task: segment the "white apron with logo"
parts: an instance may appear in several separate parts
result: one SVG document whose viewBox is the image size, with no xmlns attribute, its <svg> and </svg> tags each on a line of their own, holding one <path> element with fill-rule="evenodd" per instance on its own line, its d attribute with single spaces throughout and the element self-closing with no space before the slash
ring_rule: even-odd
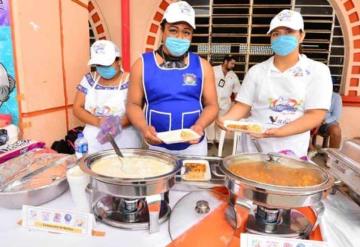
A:
<svg viewBox="0 0 360 247">
<path fill-rule="evenodd" d="M 278 128 L 299 118 L 304 115 L 304 101 L 306 97 L 307 89 L 312 77 L 304 64 L 300 61 L 298 64 L 284 73 L 279 72 L 272 63 L 260 86 L 257 89 L 255 99 L 251 109 L 251 115 L 247 120 L 250 122 L 258 122 L 262 124 L 267 128 Z M 299 157 L 306 156 L 310 137 L 309 131 L 303 133 L 286 137 L 278 138 L 263 138 L 258 140 L 264 152 L 280 152 L 286 150 L 291 150 Z M 242 134 L 240 144 L 237 149 L 237 152 L 258 152 L 250 137 L 246 134 Z"/>
<path fill-rule="evenodd" d="M 95 116 L 101 117 L 113 115 L 123 117 L 125 114 L 125 107 L 127 95 L 127 88 L 126 84 L 128 81 L 128 75 L 123 75 L 118 86 L 113 87 L 111 86 L 103 86 L 98 83 L 100 76 L 98 78 L 94 78 L 95 83 L 88 91 L 85 97 L 85 109 Z M 120 148 L 142 148 L 142 138 L 132 125 L 128 127 L 123 128 L 120 134 L 115 137 L 116 142 Z M 99 143 L 96 138 L 100 130 L 98 127 L 87 124 L 83 132 L 86 139 L 87 139 L 89 147 L 89 154 L 104 150 L 112 149 L 112 145 L 108 142 L 104 144 Z M 102 89 L 96 89 L 97 85 Z"/>
</svg>

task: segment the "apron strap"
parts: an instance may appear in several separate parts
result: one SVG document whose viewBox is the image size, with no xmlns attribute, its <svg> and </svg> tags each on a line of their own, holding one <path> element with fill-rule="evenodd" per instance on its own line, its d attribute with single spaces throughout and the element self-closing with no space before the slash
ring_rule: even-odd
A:
<svg viewBox="0 0 360 247">
<path fill-rule="evenodd" d="M 125 82 L 127 82 L 130 74 L 124 71 L 122 75 L 118 86 L 118 89 L 120 92 L 122 84 Z"/>
</svg>

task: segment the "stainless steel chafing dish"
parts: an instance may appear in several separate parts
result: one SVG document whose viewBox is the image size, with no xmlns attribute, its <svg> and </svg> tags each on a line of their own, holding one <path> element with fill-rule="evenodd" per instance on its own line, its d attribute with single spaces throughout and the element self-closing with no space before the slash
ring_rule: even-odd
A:
<svg viewBox="0 0 360 247">
<path fill-rule="evenodd" d="M 248 154 L 226 157 L 221 165 L 223 171 L 226 175 L 226 185 L 231 192 L 236 195 L 239 195 L 253 201 L 255 204 L 269 207 L 280 208 L 292 208 L 316 205 L 324 196 L 324 191 L 326 191 L 332 187 L 334 179 L 328 175 L 329 174 L 313 163 L 306 162 L 275 154 L 260 154 Z M 273 185 L 261 183 L 237 176 L 228 169 L 230 165 L 236 162 L 245 164 L 254 161 L 262 161 L 264 162 L 275 161 L 281 164 L 286 164 L 287 168 L 293 166 L 295 169 L 299 167 L 308 167 L 317 171 L 322 179 L 321 183 L 312 186 L 300 187 L 290 187 Z"/>
<path fill-rule="evenodd" d="M 135 198 L 158 194 L 168 191 L 175 183 L 175 175 L 181 168 L 181 164 L 177 162 L 176 158 L 168 154 L 149 150 L 135 149 L 122 149 L 122 152 L 125 157 L 144 157 L 155 158 L 165 162 L 166 164 L 174 166 L 171 172 L 156 177 L 140 178 L 123 178 L 111 177 L 98 174 L 92 171 L 91 166 L 99 159 L 112 156 L 116 156 L 115 152 L 111 150 L 99 152 L 85 157 L 79 161 L 80 168 L 86 173 L 90 175 L 92 179 L 91 182 L 91 187 L 95 188 L 99 191 L 115 196 L 124 197 Z"/>
<path fill-rule="evenodd" d="M 108 158 L 117 154 L 112 150 L 104 151 L 89 155 L 83 158 L 79 161 L 80 168 L 86 173 L 90 175 L 90 201 L 91 207 L 96 217 L 103 222 L 109 225 L 121 228 L 136 230 L 139 229 L 149 229 L 150 233 L 159 231 L 159 225 L 165 221 L 169 217 L 171 209 L 168 203 L 167 191 L 175 184 L 175 175 L 181 170 L 181 164 L 174 156 L 156 151 L 137 149 L 122 149 L 123 157 L 136 157 L 157 159 L 173 167 L 170 172 L 155 177 L 137 178 L 123 178 L 106 176 L 95 173 L 91 168 L 94 163 L 103 158 Z"/>
<path fill-rule="evenodd" d="M 360 139 L 352 139 L 344 141 L 341 149 L 327 149 L 325 152 L 328 154 L 327 165 L 330 168 L 329 171 L 331 174 L 344 183 L 355 193 L 356 199 L 360 202 L 359 197 L 360 199 Z"/>
<path fill-rule="evenodd" d="M 225 157 L 220 167 L 225 174 L 225 184 L 230 192 L 230 205 L 241 205 L 248 208 L 250 212 L 246 227 L 248 232 L 256 234 L 268 234 L 281 237 L 298 238 L 306 238 L 317 226 L 324 210 L 324 207 L 321 201 L 324 197 L 326 192 L 333 186 L 334 180 L 327 172 L 319 167 L 315 164 L 290 158 L 276 154 L 269 154 L 256 153 L 252 154 L 243 154 Z M 277 165 L 292 169 L 303 168 L 309 168 L 320 178 L 318 183 L 313 184 L 309 186 L 290 186 L 274 184 L 256 181 L 243 176 L 238 176 L 230 170 L 230 165 L 235 164 L 240 166 L 254 162 L 259 162 L 265 166 L 273 162 Z M 310 206 L 317 217 L 317 220 L 313 225 L 297 208 Z M 249 200 L 253 202 L 249 206 Z M 275 177 L 271 174 L 271 178 Z"/>
</svg>

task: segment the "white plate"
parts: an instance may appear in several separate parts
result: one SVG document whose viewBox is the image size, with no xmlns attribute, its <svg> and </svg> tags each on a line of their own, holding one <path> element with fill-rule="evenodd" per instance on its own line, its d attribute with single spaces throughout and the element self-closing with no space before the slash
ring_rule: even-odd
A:
<svg viewBox="0 0 360 247">
<path fill-rule="evenodd" d="M 208 181 L 211 179 L 211 175 L 209 163 L 207 160 L 199 160 L 193 159 L 195 160 L 183 160 L 183 165 L 181 170 L 182 178 L 183 180 L 190 181 Z M 204 177 L 201 179 L 191 179 L 186 177 L 186 164 L 188 164 L 189 163 L 204 164 L 205 166 L 205 170 Z"/>
<path fill-rule="evenodd" d="M 194 131 L 190 129 L 180 129 L 178 130 L 162 132 L 157 133 L 158 138 L 162 140 L 165 144 L 169 144 L 180 143 L 197 140 L 201 137 L 199 134 Z M 192 135 L 192 137 L 187 139 L 184 139 L 181 135 L 181 134 L 183 131 L 187 132 Z"/>
<path fill-rule="evenodd" d="M 224 123 L 224 127 L 229 130 L 238 132 L 251 133 L 256 134 L 260 134 L 266 131 L 263 125 L 259 123 L 255 122 L 233 121 L 235 120 L 225 120 Z M 255 125 L 259 126 L 259 131 L 246 130 L 235 128 L 229 125 L 244 126 Z"/>
</svg>

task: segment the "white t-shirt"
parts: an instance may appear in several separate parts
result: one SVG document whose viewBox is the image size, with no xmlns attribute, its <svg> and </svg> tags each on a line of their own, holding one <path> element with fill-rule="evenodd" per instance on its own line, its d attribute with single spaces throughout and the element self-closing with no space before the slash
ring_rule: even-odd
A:
<svg viewBox="0 0 360 247">
<path fill-rule="evenodd" d="M 252 67 L 245 76 L 241 89 L 236 97 L 236 101 L 244 103 L 251 106 L 251 115 L 247 120 L 262 123 L 267 128 L 275 128 L 280 127 L 302 116 L 306 110 L 315 109 L 329 109 L 331 104 L 332 86 L 332 82 L 329 69 L 326 65 L 308 58 L 304 55 L 301 55 L 297 64 L 282 73 L 274 66 L 272 57 L 265 61 Z M 264 152 L 277 152 L 285 150 L 293 150 L 298 157 L 306 156 L 309 143 L 310 136 L 309 131 L 304 133 L 282 138 L 265 138 L 258 140 Z M 250 140 L 242 141 L 242 152 L 255 152 L 256 150 L 253 144 Z"/>
<path fill-rule="evenodd" d="M 223 114 L 227 112 L 231 106 L 231 94 L 234 93 L 236 94 L 239 91 L 240 87 L 240 82 L 236 74 L 232 71 L 229 71 L 225 77 L 221 65 L 220 65 L 212 67 L 214 71 L 215 77 L 216 88 L 217 90 L 218 102 L 220 109 L 221 113 L 223 113 Z"/>
</svg>

